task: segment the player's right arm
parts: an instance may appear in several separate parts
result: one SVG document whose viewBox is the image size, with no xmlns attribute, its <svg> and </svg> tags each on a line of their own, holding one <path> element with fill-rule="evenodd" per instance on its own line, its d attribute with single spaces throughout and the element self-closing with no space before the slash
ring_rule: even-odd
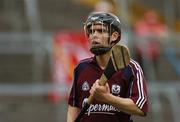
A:
<svg viewBox="0 0 180 122">
<path fill-rule="evenodd" d="M 67 122 L 74 122 L 74 121 L 79 113 L 80 111 L 79 105 L 79 101 L 78 90 L 77 92 L 78 88 L 77 83 L 78 79 L 77 81 L 78 77 L 78 73 L 79 69 L 78 66 L 77 66 L 74 71 L 74 79 L 72 87 L 70 93 L 68 101 L 68 105 L 67 116 Z"/>
<path fill-rule="evenodd" d="M 81 110 L 77 107 L 74 107 L 70 105 L 68 107 L 67 118 L 67 122 L 74 122 L 74 120 L 75 120 L 77 116 L 80 111 Z"/>
</svg>

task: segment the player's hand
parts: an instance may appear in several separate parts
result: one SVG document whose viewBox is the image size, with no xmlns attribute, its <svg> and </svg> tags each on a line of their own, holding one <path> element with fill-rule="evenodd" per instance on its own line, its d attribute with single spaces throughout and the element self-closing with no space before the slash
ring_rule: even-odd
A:
<svg viewBox="0 0 180 122">
<path fill-rule="evenodd" d="M 99 80 L 96 80 L 96 81 L 91 88 L 90 92 L 91 96 L 92 94 L 96 100 L 102 102 L 106 102 L 108 99 L 108 95 L 110 95 L 110 89 L 108 83 L 105 84 L 105 86 L 100 86 L 99 84 Z"/>
</svg>

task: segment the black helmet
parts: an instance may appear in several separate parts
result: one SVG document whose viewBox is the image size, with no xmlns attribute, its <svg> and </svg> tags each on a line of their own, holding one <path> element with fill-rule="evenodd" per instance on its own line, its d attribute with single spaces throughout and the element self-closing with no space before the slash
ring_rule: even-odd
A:
<svg viewBox="0 0 180 122">
<path fill-rule="evenodd" d="M 94 24 L 100 24 L 107 25 L 108 29 L 109 36 L 110 35 L 115 31 L 117 31 L 119 33 L 119 37 L 108 47 L 91 47 L 90 51 L 94 54 L 97 55 L 105 54 L 107 52 L 111 50 L 109 49 L 113 48 L 111 47 L 120 41 L 121 35 L 121 23 L 118 17 L 113 14 L 104 12 L 94 12 L 90 14 L 87 19 L 84 25 L 84 28 L 86 35 L 89 35 L 90 30 L 89 32 L 90 27 Z"/>
<path fill-rule="evenodd" d="M 115 15 L 111 13 L 103 12 L 94 12 L 90 14 L 87 19 L 84 26 L 85 31 L 87 32 L 88 28 L 94 23 L 99 23 L 103 24 L 102 23 L 106 24 L 111 28 L 109 29 L 114 29 L 110 32 L 116 31 L 120 34 L 118 35 L 121 35 L 121 23 L 118 17 Z M 120 41 L 120 37 L 117 41 L 118 42 Z"/>
</svg>

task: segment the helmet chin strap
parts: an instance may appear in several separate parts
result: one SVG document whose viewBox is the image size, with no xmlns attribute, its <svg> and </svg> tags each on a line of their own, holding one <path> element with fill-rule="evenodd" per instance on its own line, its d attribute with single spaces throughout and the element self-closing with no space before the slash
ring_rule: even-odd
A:
<svg viewBox="0 0 180 122">
<path fill-rule="evenodd" d="M 97 55 L 101 55 L 106 53 L 111 50 L 111 47 L 93 47 L 89 50 L 94 54 Z"/>
</svg>

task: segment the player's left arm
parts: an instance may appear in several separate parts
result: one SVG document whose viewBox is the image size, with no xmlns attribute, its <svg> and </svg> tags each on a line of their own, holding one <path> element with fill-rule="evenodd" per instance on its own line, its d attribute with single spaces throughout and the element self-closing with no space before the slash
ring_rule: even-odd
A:
<svg viewBox="0 0 180 122">
<path fill-rule="evenodd" d="M 129 114 L 144 116 L 146 115 L 148 109 L 147 98 L 147 93 L 146 82 L 141 68 L 138 63 L 132 61 L 132 63 L 133 79 L 130 90 L 130 96 L 126 98 L 124 98 L 117 96 L 112 95 L 110 92 L 108 84 L 104 85 L 106 86 L 100 86 L 98 83 L 98 79 L 95 83 L 91 89 L 90 92 L 94 96 L 96 100 L 110 104 L 114 106 L 119 109 L 119 110 Z"/>
<path fill-rule="evenodd" d="M 76 118 L 80 111 L 81 110 L 77 107 L 75 107 L 70 105 L 68 106 L 67 117 L 67 122 L 74 122 L 75 118 Z"/>
<path fill-rule="evenodd" d="M 124 98 L 112 95 L 113 94 L 110 94 L 106 97 L 108 97 L 107 102 L 106 100 L 107 103 L 112 105 L 119 109 L 119 110 L 129 114 L 134 115 L 144 116 L 145 114 L 141 109 L 137 107 L 137 106 L 132 99 L 128 98 Z"/>
<path fill-rule="evenodd" d="M 98 80 L 97 80 L 91 89 L 90 92 L 94 96 L 96 100 L 109 104 L 110 104 L 119 109 L 119 110 L 129 114 L 144 116 L 145 114 L 141 109 L 137 107 L 137 106 L 131 98 L 124 98 L 117 96 L 115 96 L 110 93 L 109 86 L 106 82 L 106 85 L 105 86 L 101 86 L 98 84 Z"/>
<path fill-rule="evenodd" d="M 140 65 L 135 61 L 131 59 L 129 66 L 131 67 L 132 74 L 129 76 L 127 76 L 132 78 L 131 81 L 132 81 L 130 85 L 129 92 L 128 90 L 129 94 L 127 97 L 128 98 L 124 98 L 110 94 L 110 92 L 106 94 L 105 101 L 105 102 L 114 106 L 119 109 L 119 110 L 129 114 L 142 116 L 146 116 L 148 109 L 148 104 L 147 99 L 148 101 L 147 90 L 147 86 L 144 74 L 142 69 Z"/>
<path fill-rule="evenodd" d="M 112 103 L 116 105 L 117 103 L 121 106 L 118 106 L 124 110 L 128 112 L 126 113 L 130 113 L 132 114 L 145 116 L 148 110 L 148 104 L 147 99 L 148 101 L 147 90 L 147 85 L 142 68 L 141 67 L 136 61 L 132 60 L 131 61 L 130 66 L 131 64 L 132 75 L 133 77 L 130 89 L 130 93 L 129 98 L 114 98 L 115 101 Z"/>
</svg>

